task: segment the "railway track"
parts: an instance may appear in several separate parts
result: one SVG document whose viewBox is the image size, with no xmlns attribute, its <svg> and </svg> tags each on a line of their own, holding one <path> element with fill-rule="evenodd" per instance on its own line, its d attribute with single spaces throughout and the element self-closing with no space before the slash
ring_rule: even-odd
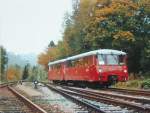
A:
<svg viewBox="0 0 150 113">
<path fill-rule="evenodd" d="M 94 101 L 99 102 L 101 102 L 107 104 L 111 104 L 115 106 L 119 106 L 123 108 L 126 108 L 131 109 L 135 112 L 138 112 L 139 111 L 143 113 L 149 113 L 150 111 L 150 99 L 148 98 L 143 98 L 132 96 L 127 95 L 123 95 L 107 93 L 98 92 L 90 90 L 80 88 L 76 88 L 64 86 L 59 86 L 61 85 L 57 86 L 61 88 L 58 89 L 62 92 L 64 92 L 68 94 L 77 96 L 83 98 Z M 105 111 L 104 109 L 103 111 Z"/>
<path fill-rule="evenodd" d="M 13 88 L 7 85 L 9 87 L 4 87 L 0 88 L 0 113 L 47 113 L 46 111 L 39 107 L 39 106 L 35 104 L 27 98 L 26 97 L 22 95 Z"/>
<path fill-rule="evenodd" d="M 52 90 L 60 94 L 69 99 L 70 99 L 78 105 L 79 105 L 79 113 L 81 112 L 88 113 L 123 113 L 121 112 L 128 113 L 136 112 L 139 113 L 150 113 L 150 104 L 149 91 L 142 91 L 138 89 L 138 94 L 134 93 L 132 95 L 131 90 L 130 91 L 129 89 L 130 93 L 120 90 L 116 89 L 100 90 L 95 90 L 87 89 L 72 87 L 58 85 L 54 85 L 41 82 L 47 86 Z M 29 99 L 22 95 L 10 86 L 14 84 L 15 82 L 14 83 L 4 84 L 0 85 L 0 95 L 0 102 L 1 100 L 0 107 L 0 113 L 2 112 L 13 113 L 11 112 L 18 113 L 48 113 L 45 111 L 48 111 L 49 107 L 46 110 L 45 105 L 44 105 L 36 103 L 36 104 L 31 101 Z M 142 92 L 144 93 L 143 96 L 141 91 Z M 141 98 L 139 95 L 142 95 L 142 96 Z M 113 93 L 113 92 L 117 92 L 118 93 Z"/>
<path fill-rule="evenodd" d="M 150 104 L 150 98 L 139 97 L 138 95 L 138 97 L 131 95 L 125 95 L 113 93 L 104 91 L 105 92 L 98 91 L 94 91 L 85 89 L 77 88 L 65 87 L 65 86 L 62 88 L 66 89 L 70 89 L 70 90 L 79 92 L 84 93 L 91 94 L 95 96 L 107 98 L 107 97 L 110 98 L 114 99 L 117 98 L 115 99 L 127 100 L 131 102 L 132 101 L 133 102 L 137 102 L 143 104 Z"/>
<path fill-rule="evenodd" d="M 114 88 L 110 88 L 106 90 L 111 91 L 113 91 L 127 94 L 136 95 L 145 96 L 150 97 L 150 91 L 144 90 L 136 90 L 126 89 Z"/>
<path fill-rule="evenodd" d="M 85 111 L 85 113 L 106 113 L 106 112 L 100 109 L 96 106 L 92 104 L 90 104 L 90 103 L 83 100 L 80 100 L 80 99 L 76 97 L 71 95 L 71 94 L 65 92 L 57 88 L 50 85 L 45 85 L 47 86 L 52 90 L 58 93 L 59 93 L 64 96 L 70 99 L 74 102 L 82 106 L 84 106 L 84 108 L 81 108 L 85 110 L 82 110 L 82 112 Z"/>
<path fill-rule="evenodd" d="M 15 82 L 9 82 L 0 84 L 0 88 L 12 85 L 17 83 L 17 81 L 13 81 Z"/>
<path fill-rule="evenodd" d="M 90 101 L 92 97 L 90 96 L 89 98 L 87 95 L 75 92 L 73 92 L 69 90 L 63 89 L 59 87 L 59 88 L 48 84 L 44 84 L 47 86 L 51 89 L 59 93 L 68 98 L 69 98 L 78 104 L 82 106 L 84 106 L 84 110 L 88 112 L 86 113 L 120 113 L 124 111 L 124 112 L 128 113 L 127 110 L 124 109 L 123 111 L 119 106 L 116 110 L 116 107 L 115 107 L 111 105 L 100 103 L 98 104 L 100 105 L 93 104 L 93 102 L 92 104 L 93 98 L 92 101 Z M 80 98 L 81 97 L 83 98 Z"/>
</svg>

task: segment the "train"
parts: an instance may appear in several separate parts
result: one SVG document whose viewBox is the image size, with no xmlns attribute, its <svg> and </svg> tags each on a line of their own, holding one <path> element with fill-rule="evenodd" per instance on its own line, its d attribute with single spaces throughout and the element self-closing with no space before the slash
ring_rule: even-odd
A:
<svg viewBox="0 0 150 113">
<path fill-rule="evenodd" d="M 65 58 L 65 59 L 58 60 L 51 62 L 48 63 L 48 68 L 49 66 L 48 73 L 48 80 L 54 82 L 52 83 L 69 84 L 77 85 L 90 86 L 94 86 L 94 87 L 98 86 L 108 87 L 118 82 L 124 82 L 128 80 L 128 74 L 127 59 L 127 55 L 125 52 L 117 50 L 109 49 L 97 49 L 99 50 L 95 50 L 84 53 L 77 55 Z"/>
</svg>

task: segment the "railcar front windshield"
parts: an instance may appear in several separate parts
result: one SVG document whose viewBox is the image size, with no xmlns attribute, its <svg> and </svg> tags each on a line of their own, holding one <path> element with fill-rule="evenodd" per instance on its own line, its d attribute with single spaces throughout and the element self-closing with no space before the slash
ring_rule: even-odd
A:
<svg viewBox="0 0 150 113">
<path fill-rule="evenodd" d="M 125 65 L 125 55 L 121 55 L 111 54 L 99 54 L 98 57 L 99 65 Z"/>
</svg>

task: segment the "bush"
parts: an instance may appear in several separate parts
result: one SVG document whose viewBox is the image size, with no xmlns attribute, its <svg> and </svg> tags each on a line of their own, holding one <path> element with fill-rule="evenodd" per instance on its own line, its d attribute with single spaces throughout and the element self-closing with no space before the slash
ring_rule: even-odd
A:
<svg viewBox="0 0 150 113">
<path fill-rule="evenodd" d="M 141 84 L 141 81 L 139 80 L 130 80 L 132 81 L 128 81 L 126 87 L 133 89 L 132 88 L 134 89 L 135 88 L 140 88 Z"/>
<path fill-rule="evenodd" d="M 126 82 L 118 82 L 117 85 L 116 83 L 114 87 L 121 88 L 133 89 L 137 89 L 141 88 L 141 82 L 143 81 L 139 80 L 130 80 Z"/>
<path fill-rule="evenodd" d="M 150 71 L 147 72 L 143 74 L 143 75 L 145 79 L 150 79 Z"/>
<path fill-rule="evenodd" d="M 150 89 L 150 79 L 146 79 L 148 80 L 144 80 L 141 85 L 141 88 L 148 89 Z"/>
</svg>

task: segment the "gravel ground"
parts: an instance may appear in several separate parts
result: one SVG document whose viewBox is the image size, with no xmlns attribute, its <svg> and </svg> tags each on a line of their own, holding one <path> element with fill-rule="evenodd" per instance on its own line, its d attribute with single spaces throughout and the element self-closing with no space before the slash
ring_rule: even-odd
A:
<svg viewBox="0 0 150 113">
<path fill-rule="evenodd" d="M 14 87 L 18 90 L 33 101 L 33 102 L 37 104 L 47 111 L 51 113 L 77 113 L 77 111 L 81 111 L 82 107 L 80 106 L 79 106 L 68 99 L 59 94 L 52 91 L 48 88 L 44 86 L 41 84 L 39 84 L 37 89 L 34 88 L 34 84 L 32 83 L 23 83 L 23 85 L 20 85 L 20 84 Z"/>
</svg>

